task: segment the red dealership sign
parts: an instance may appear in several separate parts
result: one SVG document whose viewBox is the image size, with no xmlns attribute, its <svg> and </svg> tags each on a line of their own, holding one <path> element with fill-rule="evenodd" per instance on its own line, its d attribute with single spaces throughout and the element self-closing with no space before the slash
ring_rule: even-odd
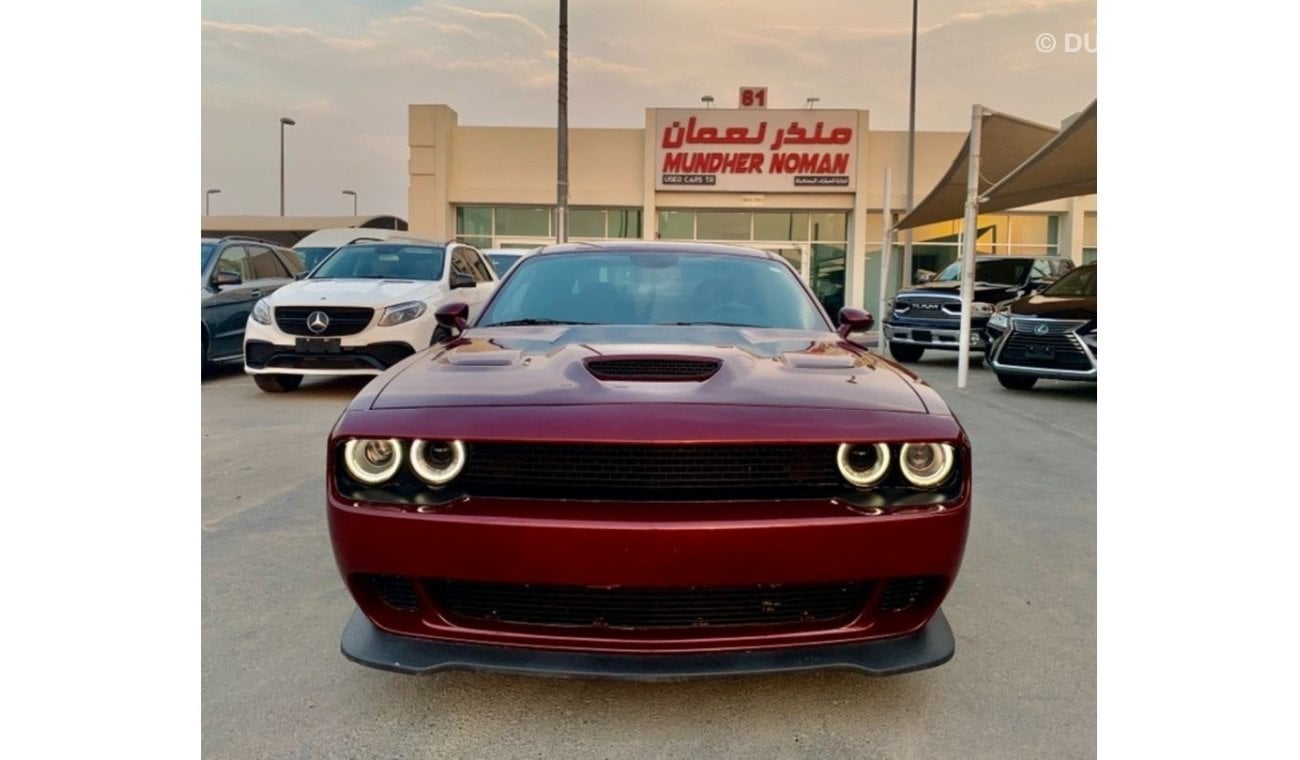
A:
<svg viewBox="0 0 1300 760">
<path fill-rule="evenodd" d="M 656 110 L 656 189 L 737 192 L 855 192 L 858 132 L 856 111 L 806 110 L 690 110 L 662 109 Z"/>
</svg>

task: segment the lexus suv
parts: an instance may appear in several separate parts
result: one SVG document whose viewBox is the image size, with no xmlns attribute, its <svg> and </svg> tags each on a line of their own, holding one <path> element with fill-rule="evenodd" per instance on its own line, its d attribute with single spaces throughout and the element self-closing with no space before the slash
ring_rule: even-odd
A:
<svg viewBox="0 0 1300 760">
<path fill-rule="evenodd" d="M 888 308 L 884 323 L 885 335 L 891 355 L 900 362 L 918 362 L 926 349 L 959 350 L 961 263 L 957 261 L 950 264 L 928 281 L 899 292 Z M 989 345 L 984 334 L 984 328 L 996 305 L 1038 291 L 1073 269 L 1073 264 L 1068 258 L 1055 256 L 977 256 L 975 263 L 975 284 L 970 337 L 972 351 L 985 351 Z"/>
<path fill-rule="evenodd" d="M 1029 390 L 1041 378 L 1095 382 L 1097 375 L 1097 268 L 1095 263 L 1076 269 L 1040 293 L 1001 306 L 989 320 L 986 327 L 991 347 L 985 358 L 986 365 L 995 372 L 999 381 L 1004 387 L 1015 390 Z"/>
<path fill-rule="evenodd" d="M 378 375 L 391 366 L 441 340 L 448 331 L 440 328 L 434 314 L 438 307 L 451 300 L 467 304 L 474 311 L 494 291 L 498 278 L 489 264 L 474 247 L 454 242 L 440 243 L 414 238 L 393 238 L 343 246 L 331 253 L 306 276 L 258 302 L 248 318 L 244 346 L 245 371 L 253 376 L 258 387 L 270 393 L 296 390 L 305 375 Z"/>
<path fill-rule="evenodd" d="M 231 236 L 222 238 L 201 238 L 201 286 L 202 370 L 205 374 L 214 364 L 241 361 L 245 327 L 250 313 L 259 299 L 294 281 L 295 277 L 304 271 L 304 264 L 297 253 L 267 241 L 241 236 Z"/>
</svg>

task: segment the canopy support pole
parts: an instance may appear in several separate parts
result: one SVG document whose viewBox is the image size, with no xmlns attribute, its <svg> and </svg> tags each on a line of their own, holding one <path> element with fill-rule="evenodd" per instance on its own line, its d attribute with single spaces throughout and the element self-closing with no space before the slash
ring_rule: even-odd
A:
<svg viewBox="0 0 1300 760">
<path fill-rule="evenodd" d="M 980 154 L 981 134 L 984 110 L 981 105 L 975 104 L 972 109 L 972 119 L 969 140 L 968 172 L 962 242 L 961 287 L 961 311 L 959 341 L 959 356 L 957 388 L 962 389 L 967 387 L 973 295 L 975 280 L 974 252 L 977 233 L 977 221 L 979 202 Z"/>
<path fill-rule="evenodd" d="M 876 317 L 878 328 L 877 351 L 883 354 L 886 346 L 884 323 L 887 316 L 886 303 L 888 288 L 889 267 L 892 251 L 891 240 L 892 236 L 891 219 L 891 167 L 886 166 L 884 177 L 883 212 L 883 238 L 881 252 L 879 297 Z"/>
</svg>

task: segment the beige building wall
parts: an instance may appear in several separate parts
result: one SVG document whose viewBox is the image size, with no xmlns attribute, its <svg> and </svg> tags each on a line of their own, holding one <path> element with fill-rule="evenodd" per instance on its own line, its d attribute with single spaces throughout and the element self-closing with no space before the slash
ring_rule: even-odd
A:
<svg viewBox="0 0 1300 760">
<path fill-rule="evenodd" d="M 868 111 L 859 111 L 857 192 L 784 194 L 655 191 L 655 143 L 644 136 L 654 133 L 655 109 L 646 109 L 644 128 L 618 129 L 569 128 L 570 206 L 641 207 L 643 237 L 656 238 L 657 212 L 664 209 L 839 210 L 849 212 L 849 254 L 845 264 L 846 304 L 871 305 L 878 294 L 864 292 L 871 267 L 878 269 L 882 238 L 883 184 L 885 167 L 893 171 L 889 206 L 898 218 L 906 206 L 907 132 L 870 130 Z M 411 231 L 441 239 L 454 238 L 456 205 L 520 205 L 553 207 L 556 202 L 556 129 L 459 125 L 456 112 L 444 104 L 409 106 L 410 175 L 408 216 Z M 917 134 L 914 202 L 918 202 L 938 183 L 965 141 L 965 132 L 922 132 Z M 1062 252 L 1082 262 L 1084 216 L 1096 213 L 1096 196 L 1050 202 L 1015 211 L 1061 214 L 1058 243 Z"/>
</svg>

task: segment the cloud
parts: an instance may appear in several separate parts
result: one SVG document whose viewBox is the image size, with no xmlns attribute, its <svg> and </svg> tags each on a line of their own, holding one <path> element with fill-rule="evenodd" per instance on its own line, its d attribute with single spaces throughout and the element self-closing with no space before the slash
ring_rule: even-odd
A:
<svg viewBox="0 0 1300 760">
<path fill-rule="evenodd" d="M 534 33 L 544 39 L 550 38 L 547 32 L 528 19 L 516 14 L 493 11 L 482 11 L 450 5 L 441 6 L 451 12 L 475 18 L 496 21 L 504 21 L 518 25 Z"/>
</svg>

